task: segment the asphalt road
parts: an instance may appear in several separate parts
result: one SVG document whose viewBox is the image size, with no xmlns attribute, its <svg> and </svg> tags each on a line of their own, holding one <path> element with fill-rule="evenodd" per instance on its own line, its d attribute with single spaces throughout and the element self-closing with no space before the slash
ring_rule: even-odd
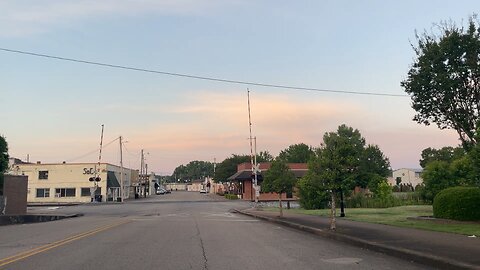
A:
<svg viewBox="0 0 480 270">
<path fill-rule="evenodd" d="M 230 212 L 232 208 L 248 208 L 248 202 L 215 200 L 207 195 L 185 192 L 175 192 L 171 194 L 155 196 L 150 198 L 126 202 L 122 204 L 95 204 L 55 208 L 39 207 L 29 209 L 30 212 L 71 213 L 85 213 L 82 217 L 43 223 L 4 226 L 0 227 L 0 269 L 191 269 L 371 269 L 428 269 L 427 267 L 342 243 Z"/>
</svg>

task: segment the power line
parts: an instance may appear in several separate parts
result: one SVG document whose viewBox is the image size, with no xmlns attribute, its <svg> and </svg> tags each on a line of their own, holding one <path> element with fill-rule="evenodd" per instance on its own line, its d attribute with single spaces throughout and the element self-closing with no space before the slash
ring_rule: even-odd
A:
<svg viewBox="0 0 480 270">
<path fill-rule="evenodd" d="M 364 95 L 377 96 L 400 97 L 410 97 L 407 95 L 367 92 L 361 92 L 341 90 L 337 90 L 314 88 L 295 86 L 261 83 L 252 82 L 209 77 L 186 74 L 162 71 L 118 65 L 98 62 L 82 60 L 38 53 L 9 49 L 0 47 L 1 51 L 26 55 L 41 57 L 59 60 L 107 67 L 121 69 L 137 71 L 164 75 L 211 81 L 236 84 L 265 87 L 285 89 L 293 90 L 306 91 L 326 92 L 333 93 L 349 94 Z"/>
<path fill-rule="evenodd" d="M 72 162 L 83 158 L 98 152 L 101 149 L 99 148 L 96 149 L 82 155 L 71 159 L 67 159 L 66 161 L 68 162 Z M 104 149 L 105 148 L 120 138 L 115 138 L 115 139 L 104 145 Z"/>
</svg>

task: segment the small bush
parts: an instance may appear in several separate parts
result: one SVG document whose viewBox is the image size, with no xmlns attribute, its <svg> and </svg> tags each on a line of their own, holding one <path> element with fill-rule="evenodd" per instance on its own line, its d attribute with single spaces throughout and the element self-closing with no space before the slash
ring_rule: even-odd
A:
<svg viewBox="0 0 480 270">
<path fill-rule="evenodd" d="M 348 208 L 384 208 L 400 206 L 413 205 L 424 205 L 425 203 L 420 197 L 418 193 L 411 192 L 409 193 L 399 193 L 389 194 L 383 198 L 373 197 L 366 196 L 364 193 L 360 193 L 354 194 L 345 200 L 346 206 Z"/>
<path fill-rule="evenodd" d="M 480 188 L 470 187 L 453 187 L 441 191 L 435 196 L 433 204 L 433 213 L 436 218 L 442 218 L 466 221 L 476 221 L 480 220 Z"/>
<path fill-rule="evenodd" d="M 316 182 L 307 177 L 304 177 L 298 181 L 297 186 L 298 184 L 298 190 L 299 202 L 301 206 L 305 209 L 318 209 L 327 208 L 330 200 L 330 194 Z"/>
<path fill-rule="evenodd" d="M 226 199 L 233 200 L 239 199 L 238 198 L 238 196 L 234 194 L 226 194 L 224 195 Z"/>
</svg>

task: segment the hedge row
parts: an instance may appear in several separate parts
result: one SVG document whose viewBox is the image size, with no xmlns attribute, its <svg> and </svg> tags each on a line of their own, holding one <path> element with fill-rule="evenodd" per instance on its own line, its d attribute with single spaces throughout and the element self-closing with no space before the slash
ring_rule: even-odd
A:
<svg viewBox="0 0 480 270">
<path fill-rule="evenodd" d="M 480 188 L 472 187 L 451 187 L 443 190 L 435 196 L 433 204 L 433 213 L 435 218 L 441 218 L 465 221 L 476 221 L 480 220 Z"/>
<path fill-rule="evenodd" d="M 226 194 L 223 196 L 227 199 L 234 200 L 238 199 L 238 196 L 234 194 Z"/>
</svg>

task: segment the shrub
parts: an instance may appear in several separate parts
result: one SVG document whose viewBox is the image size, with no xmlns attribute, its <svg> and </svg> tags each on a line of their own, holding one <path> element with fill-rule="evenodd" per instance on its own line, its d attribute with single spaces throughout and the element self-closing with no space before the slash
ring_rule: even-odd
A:
<svg viewBox="0 0 480 270">
<path fill-rule="evenodd" d="M 422 205 L 426 203 L 421 199 L 419 194 L 414 192 L 406 193 L 405 192 L 392 194 L 387 191 L 386 196 L 382 197 L 367 197 L 364 193 L 360 193 L 354 194 L 345 200 L 346 206 L 348 208 L 383 208 L 400 206 L 411 205 Z"/>
<path fill-rule="evenodd" d="M 238 196 L 234 194 L 226 194 L 224 195 L 226 199 L 233 200 L 239 199 L 238 198 Z"/>
<path fill-rule="evenodd" d="M 312 181 L 309 177 L 304 177 L 298 181 L 298 190 L 299 202 L 302 208 L 307 209 L 318 209 L 327 208 L 330 198 L 330 194 L 321 187 L 319 185 L 316 181 Z"/>
<path fill-rule="evenodd" d="M 433 213 L 436 218 L 442 218 L 467 221 L 475 221 L 480 220 L 480 188 L 472 187 L 453 187 L 441 191 L 435 196 L 433 204 Z"/>
</svg>

